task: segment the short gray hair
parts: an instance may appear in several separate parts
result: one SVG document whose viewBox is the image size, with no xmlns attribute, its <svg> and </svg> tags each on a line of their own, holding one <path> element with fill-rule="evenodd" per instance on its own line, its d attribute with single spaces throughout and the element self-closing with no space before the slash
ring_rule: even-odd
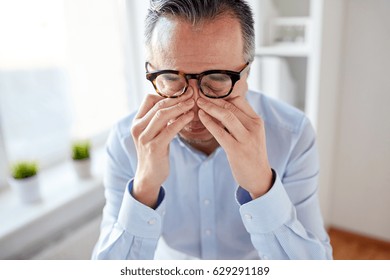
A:
<svg viewBox="0 0 390 280">
<path fill-rule="evenodd" d="M 147 47 L 151 48 L 151 43 L 153 31 L 159 19 L 163 17 L 175 17 L 186 20 L 195 26 L 203 21 L 216 19 L 219 16 L 227 14 L 238 20 L 240 24 L 243 38 L 244 46 L 243 54 L 245 61 L 252 62 L 254 58 L 255 50 L 254 20 L 252 11 L 249 5 L 243 0 L 150 0 L 150 6 L 145 21 L 145 43 Z"/>
</svg>

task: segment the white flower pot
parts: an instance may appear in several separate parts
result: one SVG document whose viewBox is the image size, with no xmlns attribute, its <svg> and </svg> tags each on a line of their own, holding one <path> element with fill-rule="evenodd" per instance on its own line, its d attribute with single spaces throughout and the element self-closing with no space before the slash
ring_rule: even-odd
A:
<svg viewBox="0 0 390 280">
<path fill-rule="evenodd" d="M 73 160 L 73 165 L 75 170 L 77 174 L 80 179 L 87 179 L 91 177 L 91 160 L 89 159 L 86 159 L 82 160 Z"/>
<path fill-rule="evenodd" d="M 10 178 L 9 181 L 11 187 L 16 193 L 20 199 L 22 203 L 33 203 L 41 200 L 41 195 L 38 175 L 36 175 L 31 177 L 23 179 L 18 179 Z"/>
</svg>

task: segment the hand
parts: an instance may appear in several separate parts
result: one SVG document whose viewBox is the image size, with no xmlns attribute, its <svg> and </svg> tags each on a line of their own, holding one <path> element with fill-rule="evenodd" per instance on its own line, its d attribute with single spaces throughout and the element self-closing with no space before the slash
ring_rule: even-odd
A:
<svg viewBox="0 0 390 280">
<path fill-rule="evenodd" d="M 219 99 L 206 99 L 202 97 L 197 100 L 197 104 L 200 109 L 198 113 L 200 119 L 203 124 L 210 132 L 224 149 L 226 153 L 234 176 L 238 184 L 249 192 L 253 199 L 261 196 L 267 192 L 271 187 L 273 183 L 273 174 L 267 156 L 265 132 L 263 120 L 255 113 L 244 97 L 239 96 L 227 101 Z"/>
<path fill-rule="evenodd" d="M 131 131 L 137 149 L 138 163 L 134 179 L 133 191 L 133 195 L 135 199 L 148 206 L 154 208 L 156 204 L 160 187 L 169 175 L 169 144 L 175 136 L 181 130 L 194 118 L 194 112 L 191 110 L 195 103 L 192 97 L 192 91 L 176 99 L 164 99 L 156 95 L 148 95 L 141 106 L 138 113 L 135 118 Z"/>
</svg>

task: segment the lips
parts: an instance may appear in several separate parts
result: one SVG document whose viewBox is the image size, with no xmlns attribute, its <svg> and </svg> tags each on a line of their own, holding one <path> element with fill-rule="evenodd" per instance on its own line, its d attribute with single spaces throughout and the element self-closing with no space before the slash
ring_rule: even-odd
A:
<svg viewBox="0 0 390 280">
<path fill-rule="evenodd" d="M 204 125 L 200 122 L 191 122 L 193 123 L 189 123 L 188 125 L 184 127 L 184 130 L 192 133 L 197 133 L 202 132 L 206 129 Z"/>
</svg>

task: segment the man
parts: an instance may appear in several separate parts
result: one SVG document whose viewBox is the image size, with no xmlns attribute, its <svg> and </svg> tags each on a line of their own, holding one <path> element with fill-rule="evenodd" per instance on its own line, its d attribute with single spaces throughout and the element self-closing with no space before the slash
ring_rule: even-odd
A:
<svg viewBox="0 0 390 280">
<path fill-rule="evenodd" d="M 110 259 L 145 259 L 162 258 L 185 259 L 327 259 L 332 257 L 328 236 L 324 228 L 317 198 L 318 160 L 313 129 L 305 116 L 297 110 L 258 93 L 248 91 L 247 79 L 251 62 L 254 58 L 254 34 L 252 13 L 245 1 L 229 0 L 199 1 L 173 0 L 153 0 L 146 21 L 147 77 L 153 84 L 157 93 L 147 95 L 138 112 L 124 119 L 113 129 L 107 145 L 108 166 L 105 178 L 106 205 L 104 209 L 100 237 L 93 254 L 93 258 Z"/>
</svg>

